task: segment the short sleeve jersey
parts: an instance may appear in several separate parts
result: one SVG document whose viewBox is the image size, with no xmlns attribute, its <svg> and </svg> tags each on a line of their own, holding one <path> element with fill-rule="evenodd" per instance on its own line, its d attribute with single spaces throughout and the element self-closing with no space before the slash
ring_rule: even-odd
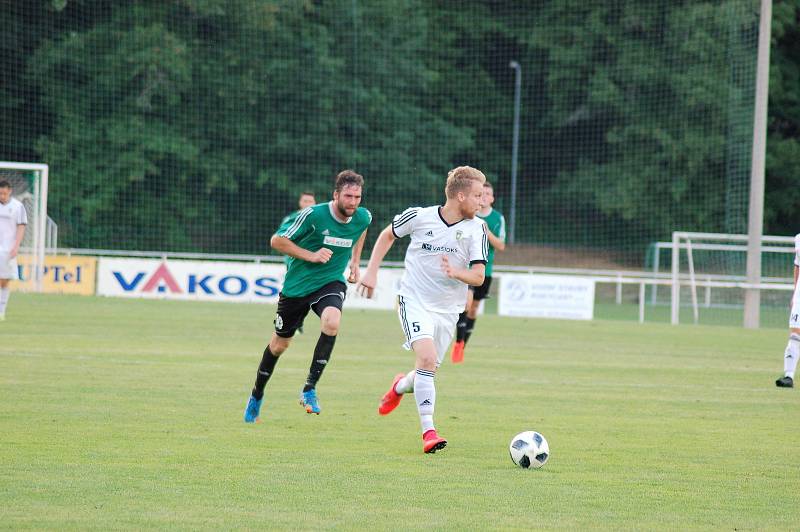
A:
<svg viewBox="0 0 800 532">
<path fill-rule="evenodd" d="M 288 225 L 291 225 L 293 222 L 302 211 L 302 209 L 293 212 L 284 217 L 280 224 L 281 228 Z M 289 262 L 293 259 L 288 255 L 284 257 L 284 262 L 288 269 Z"/>
<path fill-rule="evenodd" d="M 0 251 L 7 252 L 14 246 L 16 239 L 17 225 L 27 225 L 27 215 L 24 205 L 18 200 L 12 197 L 7 204 L 0 203 Z"/>
<path fill-rule="evenodd" d="M 478 215 L 486 224 L 488 228 L 496 237 L 505 242 L 506 238 L 505 218 L 499 211 L 492 209 L 488 215 L 484 216 Z M 492 274 L 495 251 L 494 247 L 489 244 L 489 251 L 485 276 L 491 276 Z"/>
<path fill-rule="evenodd" d="M 439 205 L 424 208 L 412 207 L 394 217 L 391 228 L 395 237 L 411 236 L 405 257 L 405 271 L 398 291 L 399 295 L 412 298 L 433 312 L 448 313 L 459 313 L 465 309 L 468 288 L 466 284 L 458 280 L 449 278 L 442 269 L 442 257 L 446 256 L 452 266 L 466 268 L 476 263 L 486 263 L 488 256 L 488 239 L 486 235 L 484 222 L 477 218 L 465 219 L 451 225 L 442 218 Z"/>
<path fill-rule="evenodd" d="M 281 293 L 286 297 L 303 297 L 334 281 L 345 281 L 344 272 L 352 255 L 352 249 L 372 221 L 371 213 L 361 206 L 346 222 L 339 221 L 330 210 L 334 208 L 332 201 L 308 207 L 299 212 L 296 217 L 288 217 L 275 234 L 287 238 L 300 247 L 310 251 L 316 251 L 324 246 L 334 253 L 327 263 L 313 263 L 294 258 L 288 260 L 287 271 Z"/>
</svg>

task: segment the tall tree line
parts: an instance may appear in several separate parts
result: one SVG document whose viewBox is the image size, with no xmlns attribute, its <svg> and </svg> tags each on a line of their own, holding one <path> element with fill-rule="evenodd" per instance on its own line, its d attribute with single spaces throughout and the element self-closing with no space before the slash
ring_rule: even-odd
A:
<svg viewBox="0 0 800 532">
<path fill-rule="evenodd" d="M 496 183 L 501 208 L 508 208 L 514 74 L 508 61 L 519 61 L 524 73 L 517 240 L 639 249 L 643 241 L 667 238 L 673 229 L 743 231 L 749 152 L 758 3 L 752 0 L 635 2 L 529 1 L 303 1 L 217 0 L 127 1 L 57 0 L 34 2 L 0 1 L 6 30 L 0 34 L 0 107 L 2 159 L 47 161 L 53 169 L 50 215 L 61 225 L 62 244 L 69 246 L 258 253 L 299 190 L 310 187 L 326 197 L 334 170 L 352 166 L 366 176 L 368 205 L 381 225 L 406 205 L 440 199 L 443 177 L 452 165 L 468 162 L 484 169 Z M 798 131 L 800 87 L 798 23 L 800 0 L 782 0 L 774 3 L 765 231 L 776 235 L 797 233 Z"/>
</svg>

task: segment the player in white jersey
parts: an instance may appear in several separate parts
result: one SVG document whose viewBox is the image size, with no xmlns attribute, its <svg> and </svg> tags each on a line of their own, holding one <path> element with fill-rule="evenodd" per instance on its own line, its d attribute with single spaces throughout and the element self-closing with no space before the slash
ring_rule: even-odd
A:
<svg viewBox="0 0 800 532">
<path fill-rule="evenodd" d="M 18 266 L 16 258 L 22 241 L 27 223 L 27 217 L 24 205 L 19 201 L 11 196 L 12 192 L 11 184 L 5 180 L 0 180 L 0 320 L 5 320 L 5 312 L 10 294 L 9 281 L 18 279 Z"/>
<path fill-rule="evenodd" d="M 411 239 L 405 255 L 405 272 L 398 291 L 398 313 L 406 340 L 404 347 L 413 350 L 416 358 L 415 369 L 408 373 L 396 375 L 388 392 L 384 395 L 378 410 L 381 415 L 387 415 L 398 405 L 403 394 L 413 391 L 422 428 L 423 452 L 432 453 L 446 446 L 447 441 L 437 434 L 433 422 L 436 395 L 434 376 L 451 342 L 458 317 L 465 307 L 468 285 L 479 286 L 483 283 L 488 251 L 488 240 L 483 222 L 475 216 L 481 207 L 485 175 L 478 170 L 465 165 L 449 171 L 445 190 L 446 204 L 424 208 L 410 208 L 395 217 L 392 223 L 382 231 L 374 246 L 369 263 L 360 283 L 360 292 L 370 298 L 376 285 L 379 266 L 396 239 L 410 235 Z"/>
<path fill-rule="evenodd" d="M 794 290 L 789 322 L 790 334 L 789 340 L 784 353 L 784 376 L 776 380 L 776 386 L 781 387 L 792 388 L 795 372 L 800 354 L 800 292 L 798 289 L 798 277 L 800 273 L 800 234 L 795 236 L 795 255 L 793 272 L 795 289 Z"/>
</svg>

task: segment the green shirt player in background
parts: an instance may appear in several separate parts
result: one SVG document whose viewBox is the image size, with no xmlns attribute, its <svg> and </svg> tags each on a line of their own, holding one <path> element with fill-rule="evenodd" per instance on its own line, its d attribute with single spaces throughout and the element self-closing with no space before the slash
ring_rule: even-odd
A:
<svg viewBox="0 0 800 532">
<path fill-rule="evenodd" d="M 483 285 L 476 287 L 470 286 L 470 291 L 465 310 L 460 314 L 456 329 L 456 338 L 451 353 L 451 361 L 460 364 L 463 360 L 465 346 L 473 331 L 478 312 L 480 301 L 488 297 L 489 292 L 492 282 L 492 273 L 495 250 L 501 251 L 505 249 L 506 232 L 504 216 L 492 207 L 494 200 L 493 187 L 488 181 L 483 184 L 483 195 L 482 208 L 476 216 L 484 221 L 488 229 L 487 234 L 490 246 Z"/>
<path fill-rule="evenodd" d="M 371 212 L 360 206 L 363 183 L 362 176 L 351 170 L 343 170 L 336 177 L 332 201 L 315 205 L 302 210 L 296 217 L 288 219 L 271 238 L 271 247 L 290 258 L 274 322 L 275 330 L 259 364 L 255 383 L 244 414 L 244 422 L 253 423 L 258 421 L 266 384 L 273 372 L 279 356 L 288 348 L 292 337 L 311 309 L 321 319 L 321 334 L 315 347 L 307 379 L 300 395 L 300 403 L 308 413 L 320 414 L 320 408 L 316 392 L 316 385 L 330 358 L 339 328 L 344 300 L 347 289 L 343 273 L 349 264 L 349 282 L 356 283 L 360 279 L 359 264 L 367 229 L 372 219 Z"/>
</svg>

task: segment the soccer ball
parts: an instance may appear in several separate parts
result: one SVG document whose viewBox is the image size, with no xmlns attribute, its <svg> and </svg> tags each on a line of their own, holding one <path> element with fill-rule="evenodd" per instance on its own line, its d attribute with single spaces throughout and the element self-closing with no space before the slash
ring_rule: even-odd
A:
<svg viewBox="0 0 800 532">
<path fill-rule="evenodd" d="M 550 453 L 548 442 L 540 433 L 533 431 L 526 431 L 516 435 L 511 441 L 509 449 L 512 461 L 517 465 L 523 468 L 540 468 L 547 462 Z"/>
</svg>

